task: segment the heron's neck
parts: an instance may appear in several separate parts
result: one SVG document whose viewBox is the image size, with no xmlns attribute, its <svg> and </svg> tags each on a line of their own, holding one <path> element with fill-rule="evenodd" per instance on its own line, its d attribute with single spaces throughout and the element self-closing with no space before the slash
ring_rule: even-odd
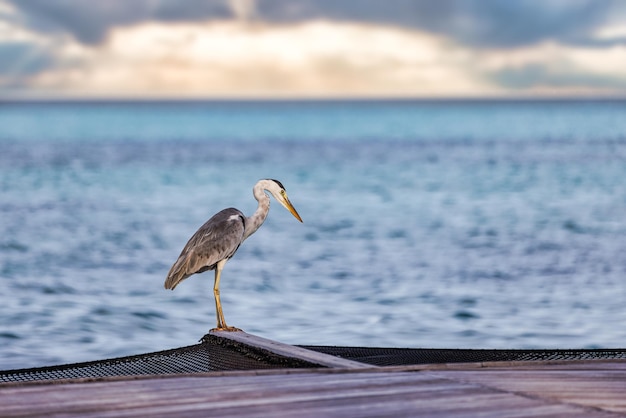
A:
<svg viewBox="0 0 626 418">
<path fill-rule="evenodd" d="M 246 227 L 244 234 L 244 240 L 257 231 L 259 227 L 263 224 L 268 214 L 270 205 L 270 201 L 269 197 L 265 194 L 263 185 L 258 184 L 253 188 L 253 193 L 255 198 L 258 202 L 258 206 L 256 210 L 253 215 L 247 218 Z"/>
</svg>

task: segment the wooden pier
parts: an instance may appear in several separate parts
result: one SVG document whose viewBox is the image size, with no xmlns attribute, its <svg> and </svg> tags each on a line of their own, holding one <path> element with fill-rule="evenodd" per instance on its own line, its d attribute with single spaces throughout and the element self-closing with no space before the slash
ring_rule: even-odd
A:
<svg viewBox="0 0 626 418">
<path fill-rule="evenodd" d="M 407 366 L 375 367 L 282 344 L 241 333 L 228 333 L 227 337 L 286 355 L 303 356 L 310 362 L 319 364 L 326 363 L 326 368 L 258 370 L 193 374 L 47 381 L 31 383 L 13 383 L 0 385 L 0 417 L 42 416 L 51 417 L 138 417 L 142 416 L 219 417 L 400 417 L 404 416 L 469 417 L 599 417 L 626 416 L 626 360 L 587 360 L 583 361 L 463 363 Z"/>
</svg>

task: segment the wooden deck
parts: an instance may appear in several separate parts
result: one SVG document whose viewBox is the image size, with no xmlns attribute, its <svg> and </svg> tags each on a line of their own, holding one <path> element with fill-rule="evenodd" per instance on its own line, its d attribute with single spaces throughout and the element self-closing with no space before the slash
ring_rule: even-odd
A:
<svg viewBox="0 0 626 418">
<path fill-rule="evenodd" d="M 53 417 L 137 417 L 141 416 L 222 417 L 371 417 L 375 416 L 498 417 L 599 417 L 626 416 L 626 360 L 586 361 L 447 364 L 396 367 L 364 367 L 360 364 L 339 364 L 323 369 L 287 369 L 235 372 L 216 372 L 203 374 L 100 379 L 91 381 L 81 380 L 0 385 L 0 417 L 40 416 Z M 289 351 L 288 346 L 265 340 L 259 344 L 269 344 L 266 348 Z M 249 343 L 255 343 L 254 337 L 238 335 Z"/>
</svg>

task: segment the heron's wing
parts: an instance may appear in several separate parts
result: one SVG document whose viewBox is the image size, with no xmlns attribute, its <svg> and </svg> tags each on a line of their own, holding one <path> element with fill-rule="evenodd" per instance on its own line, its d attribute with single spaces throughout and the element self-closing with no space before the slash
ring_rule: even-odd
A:
<svg viewBox="0 0 626 418">
<path fill-rule="evenodd" d="M 169 271 L 165 284 L 165 288 L 172 289 L 180 282 L 193 274 L 213 269 L 219 261 L 232 257 L 237 250 L 243 239 L 245 228 L 245 217 L 238 209 L 230 208 L 221 211 L 215 215 L 204 224 L 198 230 L 190 239 L 183 249 L 178 259 Z"/>
</svg>

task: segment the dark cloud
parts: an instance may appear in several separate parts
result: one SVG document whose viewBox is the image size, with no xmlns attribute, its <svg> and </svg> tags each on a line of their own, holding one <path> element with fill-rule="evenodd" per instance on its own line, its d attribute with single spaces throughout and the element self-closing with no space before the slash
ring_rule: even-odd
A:
<svg viewBox="0 0 626 418">
<path fill-rule="evenodd" d="M 459 6 L 453 18 L 434 23 L 431 28 L 440 33 L 449 33 L 460 42 L 474 46 L 499 47 L 515 47 L 533 44 L 546 40 L 554 40 L 563 43 L 576 43 L 580 40 L 588 38 L 593 30 L 605 22 L 611 8 L 610 0 L 603 3 L 592 1 L 573 1 L 567 2 L 553 1 L 535 1 L 523 0 L 517 1 L 483 0 L 463 1 L 449 0 L 450 3 Z"/>
<path fill-rule="evenodd" d="M 615 0 L 596 1 L 592 0 L 437 0 L 424 1 L 407 0 L 257 0 L 254 5 L 253 19 L 273 23 L 301 22 L 314 19 L 381 24 L 423 30 L 445 36 L 467 45 L 486 48 L 502 48 L 529 45 L 548 39 L 565 43 L 594 45 L 591 35 L 595 29 L 616 16 L 626 19 L 626 3 Z M 24 19 L 33 30 L 44 32 L 67 32 L 86 45 L 101 43 L 112 28 L 148 21 L 198 21 L 210 19 L 233 19 L 237 18 L 228 0 L 111 0 L 96 2 L 77 0 L 9 0 L 23 15 Z"/>
<path fill-rule="evenodd" d="M 43 70 L 49 68 L 55 64 L 55 60 L 52 54 L 42 50 L 32 44 L 24 42 L 4 42 L 0 44 L 0 75 L 7 75 L 12 76 L 18 74 L 21 76 L 27 76 L 38 73 Z"/>
<path fill-rule="evenodd" d="M 572 68 L 561 69 L 555 71 L 541 64 L 530 64 L 525 66 L 505 69 L 490 73 L 489 80 L 509 89 L 522 90 L 535 87 L 543 87 L 548 86 L 558 88 L 577 88 L 582 87 L 598 89 L 605 89 L 626 91 L 626 77 L 621 77 L 591 74 Z"/>
<path fill-rule="evenodd" d="M 97 44 L 102 42 L 112 28 L 150 21 L 190 21 L 203 20 L 209 18 L 232 18 L 233 16 L 226 0 L 216 1 L 188 0 L 180 3 L 175 1 L 161 0 L 134 0 L 130 1 L 122 0 L 91 1 L 73 0 L 10 0 L 14 7 L 20 11 L 24 23 L 34 31 L 46 33 L 69 33 L 83 44 Z"/>
<path fill-rule="evenodd" d="M 57 66 L 56 58 L 47 50 L 43 50 L 35 45 L 24 42 L 14 42 L 4 41 L 0 43 L 0 95 L 5 94 L 10 94 L 28 89 L 32 77 L 44 71 Z"/>
<path fill-rule="evenodd" d="M 403 0 L 362 0 L 358 1 L 314 0 L 287 1 L 283 0 L 259 0 L 257 4 L 259 18 L 267 20 L 284 22 L 320 18 L 371 23 L 379 23 L 424 30 L 446 36 L 464 44 L 476 47 L 514 47 L 532 44 L 548 39 L 569 43 L 585 42 L 595 28 L 604 23 L 619 9 L 626 10 L 626 4 L 609 0 L 601 2 L 594 1 L 524 0 L 507 1 L 499 0 L 439 0 L 425 1 Z"/>
</svg>

